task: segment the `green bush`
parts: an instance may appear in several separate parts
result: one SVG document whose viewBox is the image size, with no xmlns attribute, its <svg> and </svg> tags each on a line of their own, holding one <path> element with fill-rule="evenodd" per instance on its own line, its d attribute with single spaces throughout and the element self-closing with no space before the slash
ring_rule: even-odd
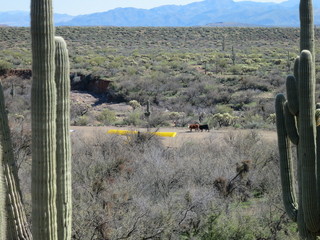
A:
<svg viewBox="0 0 320 240">
<path fill-rule="evenodd" d="M 123 121 L 125 125 L 129 125 L 138 126 L 143 124 L 143 120 L 142 119 L 143 113 L 138 109 L 135 110 L 127 115 L 127 116 Z"/>
<path fill-rule="evenodd" d="M 130 103 L 129 104 L 134 110 L 141 107 L 141 104 L 136 100 L 132 100 L 128 102 Z"/>
<path fill-rule="evenodd" d="M 206 118 L 205 122 L 211 127 L 223 127 L 234 126 L 236 125 L 239 118 L 228 113 L 222 113 L 224 114 L 218 113 L 213 115 L 212 115 L 207 118 Z"/>
<path fill-rule="evenodd" d="M 13 65 L 11 65 L 13 64 L 4 60 L 0 60 L 0 71 L 4 70 L 8 70 L 8 69 L 12 68 Z"/>
<path fill-rule="evenodd" d="M 259 226 L 258 218 L 257 220 L 252 217 L 235 216 L 229 217 L 231 216 L 219 215 L 214 214 L 208 218 L 206 225 L 207 225 L 204 231 L 200 236 L 200 240 L 249 240 L 264 239 L 268 236 L 265 229 Z"/>
<path fill-rule="evenodd" d="M 227 113 L 231 114 L 233 111 L 234 110 L 230 107 L 226 105 L 219 105 L 221 104 L 215 106 L 215 112 L 218 113 L 222 113 L 220 114 Z"/>
<path fill-rule="evenodd" d="M 88 116 L 84 115 L 79 117 L 75 120 L 75 125 L 78 126 L 87 126 L 89 122 L 89 120 Z"/>
<path fill-rule="evenodd" d="M 112 111 L 108 109 L 105 109 L 95 118 L 99 121 L 105 125 L 109 125 L 114 123 L 116 120 L 116 114 Z"/>
</svg>

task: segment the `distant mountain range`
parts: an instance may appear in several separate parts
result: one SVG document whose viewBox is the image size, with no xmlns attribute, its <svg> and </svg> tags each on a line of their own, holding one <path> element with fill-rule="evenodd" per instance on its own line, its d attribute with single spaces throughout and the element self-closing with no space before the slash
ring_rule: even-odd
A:
<svg viewBox="0 0 320 240">
<path fill-rule="evenodd" d="M 55 25 L 60 26 L 154 26 L 177 26 L 181 27 L 192 26 L 282 26 L 287 27 L 299 25 L 299 0 L 289 0 L 280 4 L 272 3 L 262 3 L 246 1 L 238 2 L 231 0 L 205 0 L 203 1 L 180 6 L 174 5 L 166 5 L 148 10 L 144 9 L 128 8 L 118 8 L 105 12 L 94 13 L 85 15 L 72 16 L 64 14 L 54 14 Z M 21 11 L 12 11 L 8 12 L 0 12 L 0 25 L 17 26 L 29 26 L 30 22 L 29 13 Z M 314 1 L 314 12 L 315 24 L 320 25 L 320 1 Z"/>
</svg>

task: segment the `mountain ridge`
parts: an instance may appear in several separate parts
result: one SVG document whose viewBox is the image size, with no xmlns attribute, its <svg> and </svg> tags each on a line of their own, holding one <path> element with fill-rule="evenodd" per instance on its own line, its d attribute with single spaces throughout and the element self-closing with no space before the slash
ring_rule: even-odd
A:
<svg viewBox="0 0 320 240">
<path fill-rule="evenodd" d="M 64 14 L 55 14 L 54 18 L 56 26 L 117 26 L 136 27 L 140 26 L 151 27 L 177 27 L 200 26 L 209 26 L 218 23 L 232 23 L 237 27 L 237 23 L 241 26 L 245 25 L 262 26 L 292 27 L 299 26 L 299 0 L 290 0 L 280 3 L 242 1 L 237 3 L 232 0 L 203 0 L 205 1 L 191 3 L 186 5 L 166 5 L 150 9 L 126 8 L 117 8 L 109 11 L 75 16 Z M 30 17 L 28 12 L 14 11 L 16 12 L 0 12 L 0 24 L 11 26 L 29 26 Z M 319 1 L 314 1 L 314 14 L 315 24 L 320 25 L 320 5 Z"/>
</svg>

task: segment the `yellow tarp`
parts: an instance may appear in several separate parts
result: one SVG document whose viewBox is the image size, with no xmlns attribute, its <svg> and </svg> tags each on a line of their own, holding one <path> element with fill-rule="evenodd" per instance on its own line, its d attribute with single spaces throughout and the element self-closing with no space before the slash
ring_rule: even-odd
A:
<svg viewBox="0 0 320 240">
<path fill-rule="evenodd" d="M 177 133 L 175 132 L 154 132 L 150 133 L 152 134 L 163 137 L 175 137 Z"/>
<path fill-rule="evenodd" d="M 138 134 L 138 131 L 122 130 L 118 130 L 112 129 L 107 131 L 108 134 L 127 135 L 134 134 Z M 175 132 L 145 132 L 151 134 L 152 134 L 163 137 L 175 137 L 177 133 Z"/>
<path fill-rule="evenodd" d="M 111 134 L 126 135 L 133 134 L 137 134 L 138 132 L 138 131 L 122 130 L 116 130 L 112 129 L 107 131 L 109 132 L 107 133 Z"/>
</svg>

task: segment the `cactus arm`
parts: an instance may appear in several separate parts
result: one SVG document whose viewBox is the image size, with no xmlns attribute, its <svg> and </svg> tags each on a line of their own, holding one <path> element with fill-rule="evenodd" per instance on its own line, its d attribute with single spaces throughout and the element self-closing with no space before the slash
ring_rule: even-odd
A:
<svg viewBox="0 0 320 240">
<path fill-rule="evenodd" d="M 298 96 L 297 83 L 295 77 L 291 75 L 289 75 L 286 80 L 286 87 L 288 106 L 290 111 L 293 116 L 297 116 L 299 111 L 299 105 Z"/>
<path fill-rule="evenodd" d="M 7 234 L 10 234 L 11 238 L 16 239 L 32 239 L 25 212 L 22 201 L 22 197 L 20 187 L 18 175 L 18 170 L 15 163 L 12 144 L 8 122 L 8 119 L 5 107 L 5 104 L 2 86 L 0 81 L 0 136 L 2 148 L 2 155 L 1 161 L 3 165 L 4 179 L 6 184 L 7 194 L 6 193 L 7 199 L 7 207 L 8 227 Z"/>
<path fill-rule="evenodd" d="M 282 192 L 283 200 L 286 211 L 289 216 L 293 221 L 297 221 L 297 216 L 298 210 L 295 193 L 293 185 L 293 174 L 291 154 L 291 145 L 287 135 L 285 124 L 284 112 L 284 108 L 285 98 L 283 94 L 278 94 L 276 98 L 275 106 L 276 110 L 276 121 L 277 131 L 278 143 L 280 158 L 280 168 L 282 188 Z"/>
<path fill-rule="evenodd" d="M 284 114 L 286 131 L 289 138 L 293 144 L 298 145 L 299 141 L 299 137 L 297 127 L 296 119 L 294 115 L 293 116 L 290 110 L 289 111 L 288 100 L 284 105 Z"/>
<path fill-rule="evenodd" d="M 71 239 L 71 228 L 72 224 L 71 219 L 72 212 L 71 175 L 71 148 L 69 128 L 70 124 L 70 91 L 69 68 L 69 61 L 67 47 L 63 38 L 59 37 L 55 37 L 55 44 L 56 48 L 55 57 L 55 64 L 56 68 L 55 73 L 55 79 L 57 91 L 57 117 L 56 121 L 57 127 L 57 134 L 56 136 L 57 142 L 57 206 L 58 236 L 58 240 L 66 240 Z"/>
<path fill-rule="evenodd" d="M 56 91 L 54 77 L 54 53 L 55 49 L 54 40 L 54 34 L 52 6 L 51 0 L 31 0 L 31 29 L 32 51 L 32 68 L 33 78 L 31 92 L 31 115 L 32 137 L 32 182 L 31 186 L 32 192 L 32 232 L 34 240 L 50 240 L 57 239 L 56 197 L 56 121 Z"/>
<path fill-rule="evenodd" d="M 309 50 L 305 50 L 301 52 L 300 61 L 300 76 L 299 87 L 300 91 L 299 100 L 300 105 L 299 110 L 299 159 L 302 164 L 302 200 L 304 212 L 304 218 L 308 229 L 312 232 L 317 232 L 320 228 L 317 200 L 316 175 L 316 139 L 315 116 L 315 110 L 314 106 L 315 102 L 315 79 L 313 58 Z"/>
</svg>

